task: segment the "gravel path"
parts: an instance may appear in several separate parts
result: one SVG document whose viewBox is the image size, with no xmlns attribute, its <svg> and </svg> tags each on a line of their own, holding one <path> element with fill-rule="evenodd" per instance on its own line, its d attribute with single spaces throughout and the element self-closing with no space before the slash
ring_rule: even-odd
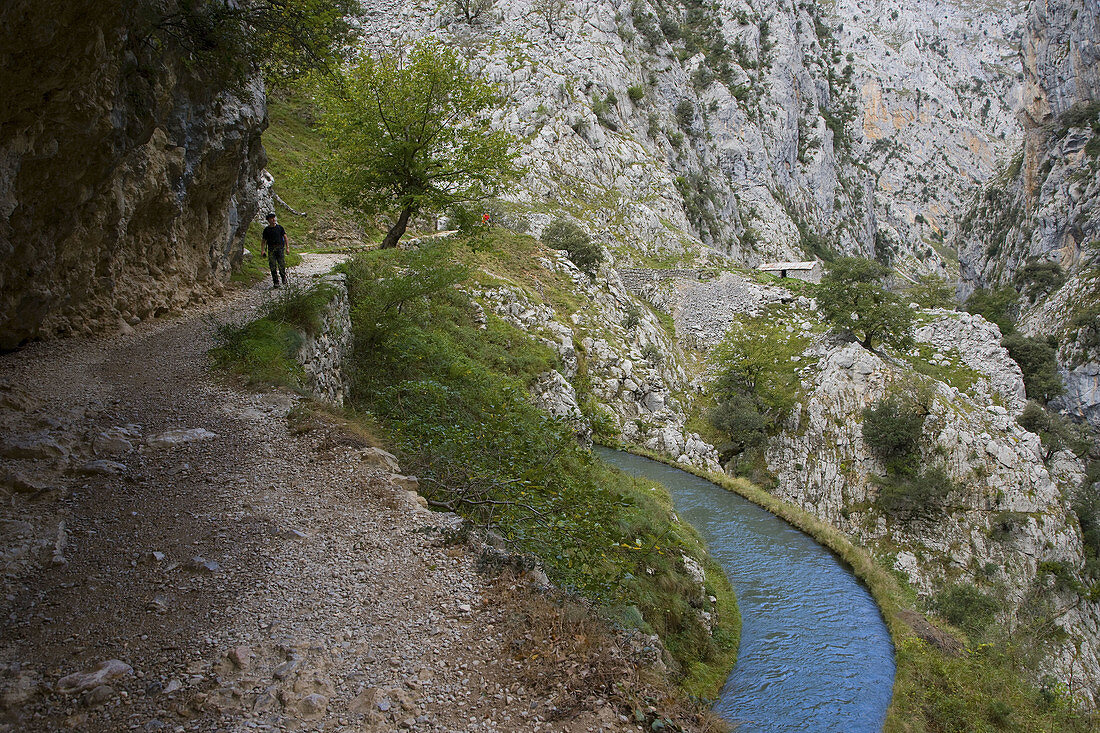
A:
<svg viewBox="0 0 1100 733">
<path fill-rule="evenodd" d="M 0 618 L 0 731 L 54 730 L 233 731 L 255 730 L 582 731 L 641 729 L 595 692 L 565 708 L 554 679 L 533 678 L 522 658 L 531 656 L 531 639 L 554 639 L 553 629 L 532 629 L 523 583 L 479 576 L 469 551 L 446 540 L 456 518 L 423 510 L 398 471 L 356 434 L 284 392 L 251 393 L 211 376 L 207 354 L 218 322 L 248 318 L 268 295 L 260 285 L 179 317 L 139 325 L 133 332 L 109 338 L 40 342 L 0 358 Z M 316 255 L 292 273 L 297 280 L 331 268 L 333 259 Z M 578 667 L 577 660 L 561 659 L 549 671 Z"/>
</svg>

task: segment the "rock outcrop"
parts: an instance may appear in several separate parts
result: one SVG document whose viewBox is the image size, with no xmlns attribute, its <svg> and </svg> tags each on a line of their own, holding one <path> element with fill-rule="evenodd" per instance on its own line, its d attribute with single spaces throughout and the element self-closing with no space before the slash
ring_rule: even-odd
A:
<svg viewBox="0 0 1100 733">
<path fill-rule="evenodd" d="M 625 440 L 701 468 L 719 470 L 717 453 L 696 434 L 686 430 L 687 395 L 692 389 L 686 357 L 652 310 L 628 293 L 617 273 L 605 265 L 593 278 L 579 270 L 563 252 L 551 251 L 551 255 L 539 258 L 538 263 L 547 272 L 556 274 L 585 306 L 569 314 L 560 313 L 533 293 L 529 295 L 518 284 L 504 283 L 470 293 L 478 307 L 527 332 L 553 350 L 560 360 L 560 370 L 543 374 L 533 389 L 535 402 L 556 417 L 569 421 L 585 441 L 596 431 L 601 437 Z M 578 396 L 577 384 L 585 385 Z"/>
<path fill-rule="evenodd" d="M 926 520 L 893 517 L 874 504 L 882 488 L 876 479 L 887 471 L 862 438 L 863 410 L 913 379 L 912 372 L 854 344 L 832 347 L 823 344 L 816 347 L 817 368 L 804 382 L 804 399 L 782 434 L 768 445 L 768 464 L 777 477 L 776 494 L 822 517 L 892 563 L 923 596 L 930 597 L 960 581 L 998 598 L 1005 604 L 1000 618 L 1010 629 L 1037 612 L 1060 630 L 1043 663 L 1044 670 L 1073 686 L 1072 694 L 1090 701 L 1100 696 L 1100 641 L 1095 632 L 1100 621 L 1100 606 L 1053 582 L 1050 568 L 1063 568 L 1072 579 L 1084 565 L 1081 535 L 1065 497 L 1081 483 L 1080 464 L 1067 451 L 1047 468 L 1039 438 L 1020 427 L 1009 412 L 980 391 L 968 392 L 938 381 L 927 381 L 932 390 L 920 460 L 922 466 L 941 465 L 953 483 L 941 512 Z M 991 375 L 995 383 L 1006 383 L 1012 374 Z"/>
<path fill-rule="evenodd" d="M 1100 425 L 1100 396 L 1097 379 L 1100 369 L 1100 348 L 1088 335 L 1100 309 L 1100 175 L 1100 9 L 1086 0 L 1054 0 L 1032 3 L 1022 49 L 1024 79 L 1023 112 L 1025 136 L 1022 148 L 999 177 L 988 183 L 962 222 L 958 241 L 964 296 L 977 287 L 1013 286 L 1025 295 L 1020 321 L 1026 334 L 1059 336 L 1059 358 L 1068 393 L 1056 404 L 1066 411 Z M 1051 281 L 1050 272 L 1059 270 L 1063 277 Z"/>
<path fill-rule="evenodd" d="M 605 0 L 538 6 L 525 0 L 501 1 L 470 22 L 448 5 L 369 0 L 363 27 L 368 44 L 384 46 L 429 34 L 469 48 L 476 73 L 499 83 L 517 104 L 494 121 L 522 137 L 521 160 L 529 169 L 511 203 L 525 213 L 559 209 L 591 223 L 596 235 L 629 259 L 643 252 L 671 263 L 697 262 L 696 241 L 747 265 L 766 260 L 804 259 L 831 245 L 848 254 L 895 256 L 914 269 L 940 269 L 940 255 L 930 244 L 950 233 L 957 203 L 995 170 L 998 145 L 1015 145 L 1020 133 L 1011 111 L 1019 95 L 1017 43 L 1021 18 L 1018 12 L 980 13 L 952 2 L 926 3 L 892 0 L 869 3 L 787 4 L 769 0 L 727 0 L 714 6 Z"/>
<path fill-rule="evenodd" d="M 5 96 L 0 123 L 0 349 L 11 349 L 28 339 L 115 329 L 175 309 L 219 290 L 241 258 L 243 233 L 255 214 L 254 188 L 265 159 L 259 136 L 266 125 L 264 94 L 258 81 L 228 85 L 217 73 L 187 60 L 149 35 L 147 17 L 166 8 L 151 1 L 89 0 L 48 7 L 30 0 L 11 0 L 0 9 L 0 84 Z"/>
</svg>

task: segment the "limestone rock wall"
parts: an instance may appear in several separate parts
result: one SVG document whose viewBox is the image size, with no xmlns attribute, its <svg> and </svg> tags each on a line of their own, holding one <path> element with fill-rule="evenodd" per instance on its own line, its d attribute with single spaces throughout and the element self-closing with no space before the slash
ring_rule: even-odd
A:
<svg viewBox="0 0 1100 733">
<path fill-rule="evenodd" d="M 515 105 L 496 121 L 521 136 L 528 174 L 512 201 L 522 211 L 564 211 L 587 222 L 600 238 L 629 259 L 642 252 L 678 265 L 692 262 L 698 242 L 748 265 L 768 260 L 805 259 L 815 240 L 832 244 L 848 254 L 893 256 L 907 270 L 941 270 L 944 265 L 938 243 L 952 236 L 955 210 L 997 169 L 999 149 L 1013 149 L 1021 135 L 1013 113 L 1020 97 L 1018 46 L 1024 14 L 1016 2 L 981 9 L 960 0 L 887 0 L 789 4 L 770 0 L 728 0 L 695 8 L 675 2 L 596 0 L 566 3 L 549 22 L 541 5 L 525 0 L 502 0 L 469 24 L 451 5 L 409 0 L 367 0 L 364 31 L 369 47 L 389 46 L 428 34 L 461 46 L 477 72 L 500 83 Z M 712 20 L 711 30 L 698 34 L 700 13 Z"/>
<path fill-rule="evenodd" d="M 581 271 L 561 252 L 552 251 L 551 256 L 539 258 L 538 266 L 569 279 L 573 293 L 585 306 L 571 314 L 561 314 L 515 283 L 470 292 L 478 307 L 528 332 L 559 354 L 561 370 L 544 374 L 535 387 L 534 401 L 552 414 L 576 424 L 579 435 L 587 440 L 596 421 L 622 439 L 667 454 L 678 461 L 718 471 L 717 453 L 697 435 L 686 430 L 688 402 L 694 391 L 690 364 L 652 311 L 632 297 L 613 268 L 603 266 L 593 279 Z M 579 397 L 577 384 L 585 385 Z"/>
<path fill-rule="evenodd" d="M 27 339 L 109 330 L 170 311 L 218 291 L 241 256 L 244 231 L 256 212 L 253 190 L 265 160 L 259 137 L 266 124 L 265 96 L 259 83 L 243 83 L 230 90 L 207 70 L 187 62 L 140 30 L 149 13 L 169 7 L 172 0 L 145 0 L 137 3 L 103 0 L 45 4 L 31 0 L 11 0 L 0 7 L 0 83 L 5 99 L 0 108 L 0 349 L 12 349 Z"/>
<path fill-rule="evenodd" d="M 1057 264 L 1067 276 L 1063 285 L 1050 292 L 1034 292 L 1024 299 L 1020 322 L 1026 334 L 1059 336 L 1059 358 L 1067 391 L 1057 406 L 1100 427 L 1100 351 L 1074 317 L 1100 306 L 1100 59 L 1100 7 L 1087 0 L 1054 0 L 1031 3 L 1021 53 L 1024 77 L 1023 110 L 1025 137 L 1021 150 L 1000 175 L 986 186 L 962 221 L 958 242 L 964 295 L 977 287 L 1013 286 L 1027 293 L 1028 266 Z"/>
<path fill-rule="evenodd" d="M 855 344 L 833 347 L 817 346 L 817 368 L 804 382 L 805 397 L 785 431 L 768 446 L 768 464 L 777 477 L 776 494 L 824 518 L 903 572 L 921 595 L 931 596 L 953 582 L 966 582 L 1006 602 L 1002 620 L 1011 627 L 1035 612 L 1052 619 L 1065 634 L 1063 642 L 1052 642 L 1043 669 L 1072 686 L 1073 694 L 1090 701 L 1100 697 L 1100 642 L 1095 633 L 1100 617 L 1100 606 L 1059 588 L 1039 565 L 1059 562 L 1076 574 L 1084 565 L 1081 537 L 1066 497 L 1081 482 L 1080 464 L 1067 453 L 1048 469 L 1038 437 L 1021 428 L 1007 410 L 980 392 L 964 391 L 941 382 L 934 383 L 934 396 L 924 429 L 921 465 L 943 464 L 955 485 L 941 514 L 930 520 L 897 520 L 878 511 L 872 504 L 880 489 L 873 477 L 886 471 L 862 440 L 862 411 L 912 374 Z"/>
</svg>

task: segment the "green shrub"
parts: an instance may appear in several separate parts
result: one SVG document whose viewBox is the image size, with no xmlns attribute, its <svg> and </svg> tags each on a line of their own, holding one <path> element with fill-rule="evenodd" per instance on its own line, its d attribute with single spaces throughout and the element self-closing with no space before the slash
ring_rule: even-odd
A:
<svg viewBox="0 0 1100 733">
<path fill-rule="evenodd" d="M 878 457 L 884 461 L 888 473 L 907 474 L 914 471 L 920 458 L 919 448 L 927 413 L 911 400 L 895 394 L 887 397 L 863 411 L 862 437 L 864 441 Z"/>
<path fill-rule="evenodd" d="M 1073 494 L 1071 506 L 1078 519 L 1081 528 L 1085 562 L 1085 573 L 1095 579 L 1100 578 L 1100 492 L 1094 484 L 1100 480 L 1100 460 L 1090 466 L 1094 475 L 1089 476 Z"/>
<path fill-rule="evenodd" d="M 654 17 L 640 0 L 634 0 L 632 7 L 632 13 L 633 23 L 638 32 L 644 37 L 651 48 L 656 48 L 664 41 L 664 37 Z"/>
<path fill-rule="evenodd" d="M 1056 350 L 1045 341 L 1015 333 L 1010 333 L 1003 338 L 1001 343 L 1021 369 L 1027 398 L 1045 403 L 1064 392 L 1064 388 L 1058 368 Z"/>
<path fill-rule="evenodd" d="M 1071 319 L 1067 327 L 1067 333 L 1073 335 L 1074 342 L 1078 348 L 1087 351 L 1100 348 L 1100 303 L 1079 310 Z"/>
<path fill-rule="evenodd" d="M 606 97 L 602 99 L 593 94 L 592 103 L 592 110 L 601 126 L 614 131 L 618 129 L 617 124 L 612 117 L 614 106 L 617 101 L 613 93 L 609 92 Z"/>
<path fill-rule="evenodd" d="M 630 100 L 636 104 L 644 98 L 645 94 L 645 87 L 642 85 L 632 85 L 627 88 L 627 93 Z"/>
<path fill-rule="evenodd" d="M 305 374 L 295 357 L 302 343 L 302 335 L 285 324 L 265 319 L 260 319 L 242 326 L 227 324 L 220 327 L 215 336 L 215 346 L 211 351 L 211 356 L 216 366 L 245 375 L 250 382 L 276 384 L 297 388 Z"/>
<path fill-rule="evenodd" d="M 1058 451 L 1068 449 L 1081 458 L 1086 458 L 1091 450 L 1092 444 L 1087 431 L 1061 415 L 1051 412 L 1035 401 L 1029 401 L 1018 419 L 1020 426 L 1039 436 L 1046 451 L 1044 459 L 1048 460 Z"/>
<path fill-rule="evenodd" d="M 948 587 L 935 596 L 932 605 L 937 614 L 975 638 L 982 638 L 985 632 L 992 623 L 999 608 L 998 602 L 993 598 L 983 593 L 970 584 L 957 583 Z"/>
<path fill-rule="evenodd" d="M 1065 282 L 1066 277 L 1060 265 L 1054 262 L 1043 261 L 1045 262 L 1033 262 L 1026 265 L 1016 274 L 1015 279 L 1016 287 L 1033 303 L 1040 297 L 1056 290 Z"/>
<path fill-rule="evenodd" d="M 875 479 L 881 486 L 874 503 L 877 508 L 886 514 L 902 520 L 929 519 L 940 513 L 944 508 L 944 502 L 955 486 L 943 465 L 934 465 L 923 470 L 913 470 L 907 473 L 888 473 L 886 477 Z"/>
<path fill-rule="evenodd" d="M 290 283 L 263 308 L 264 318 L 284 324 L 309 335 L 316 335 L 321 329 L 324 311 L 336 293 L 332 287 L 324 283 L 305 287 Z"/>
<path fill-rule="evenodd" d="M 644 360 L 655 366 L 660 365 L 664 359 L 664 355 L 660 348 L 655 344 L 651 343 L 647 343 L 641 350 L 641 355 Z"/>
<path fill-rule="evenodd" d="M 599 245 L 591 241 L 590 237 L 577 224 L 561 219 L 557 219 L 549 224 L 542 234 L 541 240 L 547 247 L 566 251 L 569 258 L 577 267 L 591 276 L 595 273 L 603 259 L 603 253 Z"/>
<path fill-rule="evenodd" d="M 750 449 L 761 446 L 765 443 L 771 423 L 761 412 L 757 402 L 751 398 L 741 395 L 732 395 L 720 401 L 708 411 L 706 418 L 712 427 L 728 438 L 726 442 L 716 446 L 723 461 L 727 462 Z"/>
<path fill-rule="evenodd" d="M 681 128 L 686 130 L 690 130 L 694 122 L 695 114 L 695 110 L 694 106 L 690 101 L 685 99 L 678 103 L 675 109 L 675 115 L 678 123 Z"/>
<path fill-rule="evenodd" d="M 1011 288 L 1007 287 L 993 290 L 984 288 L 977 288 L 970 296 L 964 304 L 964 308 L 967 312 L 980 315 L 987 320 L 997 325 L 1003 334 L 1008 334 L 1015 331 L 1015 325 L 1014 314 L 1018 299 L 1017 293 Z"/>
<path fill-rule="evenodd" d="M 641 321 L 641 311 L 638 306 L 633 304 L 626 309 L 626 310 L 622 325 L 624 329 L 631 331 L 637 327 Z"/>
</svg>

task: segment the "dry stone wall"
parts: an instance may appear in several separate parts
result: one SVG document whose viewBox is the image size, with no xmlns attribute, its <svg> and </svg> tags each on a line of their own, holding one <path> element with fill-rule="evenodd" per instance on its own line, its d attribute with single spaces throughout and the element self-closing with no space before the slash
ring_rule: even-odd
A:
<svg viewBox="0 0 1100 733">
<path fill-rule="evenodd" d="M 319 279 L 318 286 L 331 290 L 332 296 L 322 315 L 321 327 L 316 335 L 307 336 L 298 352 L 298 360 L 303 366 L 308 386 L 313 396 L 324 402 L 342 407 L 351 390 L 346 365 L 350 356 L 352 327 L 345 274 L 331 273 Z"/>
</svg>

